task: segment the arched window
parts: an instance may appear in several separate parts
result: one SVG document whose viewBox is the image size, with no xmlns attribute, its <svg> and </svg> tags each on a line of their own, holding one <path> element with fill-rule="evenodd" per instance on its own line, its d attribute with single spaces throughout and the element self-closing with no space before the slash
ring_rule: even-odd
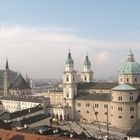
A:
<svg viewBox="0 0 140 140">
<path fill-rule="evenodd" d="M 134 116 L 131 116 L 131 118 L 134 118 Z"/>
<path fill-rule="evenodd" d="M 127 78 L 127 82 L 129 82 L 129 78 Z"/>
<path fill-rule="evenodd" d="M 66 79 L 67 83 L 69 81 L 69 77 L 67 75 Z"/>
<path fill-rule="evenodd" d="M 87 81 L 87 77 L 85 75 L 85 81 Z"/>
</svg>

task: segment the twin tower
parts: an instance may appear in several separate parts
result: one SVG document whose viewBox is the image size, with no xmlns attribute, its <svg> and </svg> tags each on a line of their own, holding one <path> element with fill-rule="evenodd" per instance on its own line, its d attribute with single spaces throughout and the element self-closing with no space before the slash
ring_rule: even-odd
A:
<svg viewBox="0 0 140 140">
<path fill-rule="evenodd" d="M 65 70 L 63 74 L 63 97 L 65 101 L 65 105 L 63 106 L 67 106 L 71 107 L 71 113 L 70 111 L 71 117 L 72 118 L 73 118 L 74 108 L 75 110 L 74 105 L 75 104 L 74 101 L 75 97 L 77 94 L 77 86 L 78 82 L 87 82 L 85 83 L 92 82 L 93 80 L 93 72 L 91 70 L 91 64 L 89 60 L 88 55 L 86 55 L 86 59 L 85 57 L 83 72 L 82 71 L 81 75 L 77 74 L 77 72 L 78 71 L 74 70 L 74 62 L 71 56 L 71 54 L 69 51 L 68 56 L 68 57 L 66 61 L 66 66 Z"/>
</svg>

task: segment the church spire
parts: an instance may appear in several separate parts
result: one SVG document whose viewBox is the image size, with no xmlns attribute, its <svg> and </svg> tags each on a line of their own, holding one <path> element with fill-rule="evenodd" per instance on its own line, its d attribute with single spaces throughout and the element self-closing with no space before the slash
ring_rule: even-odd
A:
<svg viewBox="0 0 140 140">
<path fill-rule="evenodd" d="M 85 58 L 84 65 L 85 66 L 91 66 L 91 64 L 88 57 L 88 53 Z"/>
<path fill-rule="evenodd" d="M 68 57 L 66 61 L 66 65 L 74 65 L 74 62 L 71 56 L 71 53 L 69 49 Z"/>
<path fill-rule="evenodd" d="M 130 48 L 128 55 L 127 56 L 127 62 L 130 62 L 135 61 L 134 55 L 133 54 Z"/>
<path fill-rule="evenodd" d="M 6 59 L 6 62 L 4 76 L 4 96 L 8 96 L 9 94 L 10 80 L 10 74 L 8 62 L 8 59 Z"/>
<path fill-rule="evenodd" d="M 9 69 L 8 59 L 6 59 L 6 62 L 5 69 Z"/>
</svg>

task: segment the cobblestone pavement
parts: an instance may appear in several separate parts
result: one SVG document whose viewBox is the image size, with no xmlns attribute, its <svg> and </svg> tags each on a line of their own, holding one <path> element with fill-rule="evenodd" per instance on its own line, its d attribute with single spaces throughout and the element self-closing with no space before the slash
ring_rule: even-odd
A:
<svg viewBox="0 0 140 140">
<path fill-rule="evenodd" d="M 69 122 L 65 123 L 62 125 L 63 124 L 57 126 L 63 128 L 61 129 L 73 130 L 78 133 L 79 133 L 83 131 L 85 130 L 83 129 L 86 129 L 88 133 L 92 136 L 96 137 L 97 138 L 105 137 L 107 134 L 107 126 L 105 125 L 100 125 L 101 131 L 99 131 L 99 125 L 95 124 L 81 124 L 73 122 Z M 113 127 L 109 127 L 109 137 L 113 139 L 114 140 L 123 140 L 124 136 L 125 137 L 128 130 L 129 129 L 120 129 Z"/>
</svg>

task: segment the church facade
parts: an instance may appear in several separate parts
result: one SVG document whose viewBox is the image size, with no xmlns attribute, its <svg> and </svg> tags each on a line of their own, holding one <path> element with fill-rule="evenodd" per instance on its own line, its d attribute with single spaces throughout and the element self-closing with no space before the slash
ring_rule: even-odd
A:
<svg viewBox="0 0 140 140">
<path fill-rule="evenodd" d="M 68 53 L 68 57 L 66 61 L 66 66 L 65 70 L 63 74 L 63 92 L 57 94 L 53 93 L 53 94 L 49 93 L 49 96 L 46 92 L 47 97 L 51 96 L 51 100 L 55 100 L 57 104 L 61 108 L 68 110 L 67 114 L 68 118 L 74 120 L 87 123 L 95 123 L 106 124 L 107 122 L 112 126 L 120 128 L 131 128 L 136 122 L 140 117 L 140 98 L 139 94 L 140 90 L 140 65 L 136 62 L 133 54 L 130 50 L 127 56 L 125 63 L 121 65 L 118 71 L 118 82 L 106 82 L 102 83 L 93 81 L 93 73 L 91 69 L 91 64 L 87 55 L 83 67 L 83 71 L 80 76 L 74 68 L 74 62 L 70 52 Z M 57 116 L 57 117 L 65 115 L 64 111 L 62 115 L 59 111 L 59 107 L 56 111 L 52 104 L 50 115 Z M 53 98 L 59 95 L 59 100 L 57 101 Z"/>
</svg>

